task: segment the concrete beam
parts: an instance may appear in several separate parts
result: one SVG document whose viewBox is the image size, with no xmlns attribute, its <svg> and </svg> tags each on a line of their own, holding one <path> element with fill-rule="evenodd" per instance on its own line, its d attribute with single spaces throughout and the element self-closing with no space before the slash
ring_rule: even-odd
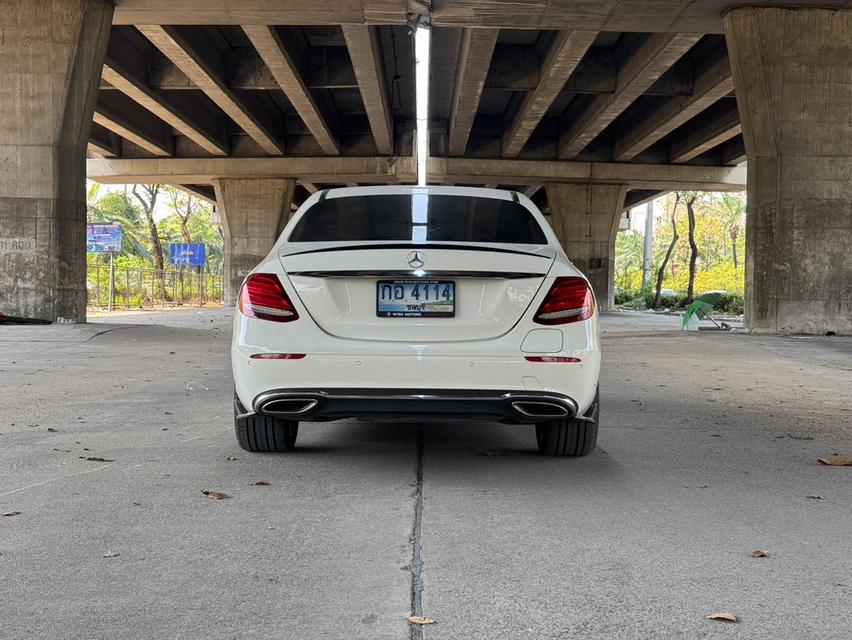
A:
<svg viewBox="0 0 852 640">
<path fill-rule="evenodd" d="M 544 187 L 544 184 L 532 184 L 526 186 L 522 191 L 523 195 L 528 196 L 526 197 L 532 198 L 538 191 Z"/>
<path fill-rule="evenodd" d="M 197 104 L 181 106 L 180 101 L 162 92 L 152 89 L 148 84 L 146 78 L 147 73 L 144 53 L 135 47 L 118 29 L 112 31 L 102 74 L 104 80 L 182 134 L 213 155 L 228 155 L 228 146 L 224 134 L 224 123 L 211 115 L 205 113 Z"/>
<path fill-rule="evenodd" d="M 441 182 L 448 180 L 463 184 L 496 184 L 529 185 L 553 182 L 573 182 L 603 184 L 623 184 L 632 189 L 667 190 L 744 191 L 746 184 L 746 172 L 744 167 L 682 165 L 561 161 L 540 161 L 497 159 L 437 158 L 429 158 L 428 178 L 430 182 Z M 105 163 L 118 161 L 101 160 Z"/>
<path fill-rule="evenodd" d="M 229 25 L 242 24 L 265 25 L 292 25 L 296 26 L 323 25 L 406 24 L 409 2 L 398 0 L 337 0 L 325 3 L 314 0 L 289 0 L 285 2 L 264 0 L 191 0 L 116 0 L 115 24 L 133 25 L 146 24 L 190 25 Z M 412 8 L 427 12 L 422 3 L 412 3 Z"/>
<path fill-rule="evenodd" d="M 728 95 L 733 91 L 733 81 L 731 75 L 730 64 L 726 56 L 722 56 L 698 74 L 694 82 L 694 90 L 691 96 L 669 98 L 661 107 L 648 114 L 642 114 L 634 125 L 617 139 L 614 146 L 613 156 L 616 161 L 628 161 L 709 107 L 715 102 Z"/>
<path fill-rule="evenodd" d="M 623 210 L 628 211 L 643 204 L 654 201 L 666 195 L 669 191 L 647 190 L 638 190 L 629 190 L 625 198 Z"/>
<path fill-rule="evenodd" d="M 384 62 L 378 33 L 375 27 L 348 25 L 344 25 L 342 29 L 359 87 L 363 103 L 368 117 L 378 153 L 386 155 L 392 154 L 394 145 L 391 106 L 385 74 Z"/>
<path fill-rule="evenodd" d="M 598 33 L 591 31 L 564 31 L 558 33 L 551 44 L 541 66 L 538 87 L 526 95 L 512 121 L 506 128 L 503 136 L 502 155 L 506 157 L 517 157 L 525 144 L 593 42 Z"/>
<path fill-rule="evenodd" d="M 301 67 L 302 77 L 306 86 L 311 89 L 356 89 L 358 86 L 347 50 L 340 46 L 311 46 L 304 52 Z M 223 77 L 225 85 L 231 90 L 264 91 L 280 89 L 279 83 L 256 50 L 252 47 L 238 46 L 223 52 Z M 190 90 L 197 88 L 181 70 L 167 58 L 155 50 L 148 55 L 148 82 L 152 88 L 171 91 Z"/>
<path fill-rule="evenodd" d="M 94 122 L 91 127 L 88 144 L 87 151 L 96 153 L 101 156 L 106 157 L 113 157 L 121 155 L 121 137 L 104 127 Z"/>
<path fill-rule="evenodd" d="M 739 165 L 747 160 L 747 156 L 744 143 L 743 136 L 737 136 L 722 144 L 720 151 L 720 158 L 721 164 L 733 166 Z"/>
<path fill-rule="evenodd" d="M 721 101 L 686 127 L 682 137 L 672 141 L 669 148 L 669 155 L 671 163 L 684 163 L 698 156 L 739 135 L 742 131 L 739 114 L 732 98 Z"/>
<path fill-rule="evenodd" d="M 651 34 L 644 37 L 618 72 L 616 83 L 616 90 L 613 94 L 596 96 L 583 109 L 577 116 L 572 115 L 559 139 L 558 157 L 569 160 L 577 155 L 612 122 L 655 82 L 701 38 L 700 34 Z"/>
<path fill-rule="evenodd" d="M 486 29 L 465 29 L 463 33 L 458 58 L 449 123 L 449 138 L 448 149 L 449 155 L 456 156 L 464 154 L 475 116 L 477 112 L 480 99 L 499 31 Z"/>
<path fill-rule="evenodd" d="M 216 206 L 217 202 L 215 198 L 215 192 L 212 185 L 193 185 L 189 184 L 167 183 L 168 184 L 184 191 L 194 197 L 209 203 L 210 204 Z"/>
<path fill-rule="evenodd" d="M 174 154 L 174 142 L 171 127 L 153 114 L 122 93 L 114 92 L 101 92 L 98 97 L 92 121 L 155 155 L 168 157 Z"/>
<path fill-rule="evenodd" d="M 345 181 L 392 184 L 414 182 L 416 178 L 413 157 L 284 157 L 277 158 L 174 158 L 166 160 L 156 159 L 91 159 L 87 161 L 87 177 L 102 183 L 141 183 L 174 182 L 182 184 L 197 184 L 210 183 L 219 177 L 248 178 L 294 178 L 308 182 L 338 184 Z"/>
<path fill-rule="evenodd" d="M 191 79 L 193 83 L 242 128 L 263 150 L 271 155 L 283 154 L 284 148 L 279 118 L 271 113 L 267 113 L 256 105 L 252 108 L 227 87 L 222 79 L 222 72 L 216 62 L 219 58 L 216 45 L 212 43 L 199 31 L 183 32 L 174 27 L 168 27 L 157 25 L 139 25 L 138 29 L 147 38 Z"/>
<path fill-rule="evenodd" d="M 243 30 L 267 66 L 282 90 L 316 140 L 323 152 L 330 155 L 339 155 L 340 147 L 327 122 L 302 78 L 292 57 L 277 31 L 274 27 L 254 25 L 244 25 Z"/>
</svg>

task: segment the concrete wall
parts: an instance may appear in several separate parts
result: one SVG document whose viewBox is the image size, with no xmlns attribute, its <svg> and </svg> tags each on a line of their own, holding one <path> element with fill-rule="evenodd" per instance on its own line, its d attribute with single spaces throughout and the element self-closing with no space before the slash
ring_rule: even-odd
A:
<svg viewBox="0 0 852 640">
<path fill-rule="evenodd" d="M 730 11 L 724 19 L 729 52 L 748 160 L 748 204 L 746 260 L 746 326 L 753 331 L 789 333 L 852 333 L 852 11 L 742 8 Z"/>
<path fill-rule="evenodd" d="M 8 315 L 34 316 L 54 320 L 61 317 L 84 321 L 86 300 L 85 275 L 85 153 L 102 63 L 109 35 L 113 8 L 108 0 L 3 0 L 0 4 L 0 310 Z"/>
</svg>

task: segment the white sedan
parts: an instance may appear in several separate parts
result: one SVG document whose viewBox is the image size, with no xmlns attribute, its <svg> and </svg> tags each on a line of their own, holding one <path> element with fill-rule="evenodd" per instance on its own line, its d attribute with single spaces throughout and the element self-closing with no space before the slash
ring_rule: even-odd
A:
<svg viewBox="0 0 852 640">
<path fill-rule="evenodd" d="M 297 210 L 268 256 L 246 277 L 239 295 L 233 333 L 232 362 L 235 385 L 235 427 L 239 445 L 248 451 L 287 451 L 294 448 L 300 421 L 315 422 L 352 418 L 373 421 L 482 421 L 535 425 L 538 449 L 544 455 L 581 456 L 594 449 L 598 428 L 599 328 L 594 295 L 586 278 L 570 263 L 545 218 L 529 199 L 515 192 L 479 188 L 394 186 L 332 189 L 315 193 Z"/>
</svg>

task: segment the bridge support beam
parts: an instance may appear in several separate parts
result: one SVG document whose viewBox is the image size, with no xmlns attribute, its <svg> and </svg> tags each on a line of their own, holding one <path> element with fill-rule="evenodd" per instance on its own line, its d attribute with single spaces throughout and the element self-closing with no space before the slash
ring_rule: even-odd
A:
<svg viewBox="0 0 852 640">
<path fill-rule="evenodd" d="M 86 312 L 85 154 L 114 7 L 109 0 L 4 0 L 0 5 L 2 32 L 0 58 L 0 311 L 8 315 L 84 321 Z"/>
<path fill-rule="evenodd" d="M 222 178 L 213 181 L 224 234 L 225 265 L 224 269 L 225 301 L 226 305 L 234 305 L 240 287 L 244 278 L 269 252 L 289 219 L 296 179 L 272 179 Z"/>
<path fill-rule="evenodd" d="M 625 185 L 607 185 L 560 183 L 550 183 L 546 186 L 551 215 L 550 222 L 568 257 L 588 278 L 596 295 L 598 306 L 604 310 L 614 307 L 614 285 L 615 241 L 627 189 Z"/>
<path fill-rule="evenodd" d="M 852 179 L 852 98 L 852 11 L 797 8 L 738 8 L 725 14 L 724 24 L 748 162 L 748 190 L 745 327 L 755 332 L 821 334 L 829 331 L 852 335 L 852 199 L 849 192 Z"/>
</svg>

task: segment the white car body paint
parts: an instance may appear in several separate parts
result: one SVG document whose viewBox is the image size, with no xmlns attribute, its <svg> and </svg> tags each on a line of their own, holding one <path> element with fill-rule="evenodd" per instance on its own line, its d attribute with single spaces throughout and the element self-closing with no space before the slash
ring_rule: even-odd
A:
<svg viewBox="0 0 852 640">
<path fill-rule="evenodd" d="M 231 356 L 236 393 L 241 404 L 250 412 L 259 395 L 276 390 L 395 389 L 431 391 L 436 389 L 549 392 L 572 398 L 580 415 L 593 404 L 600 370 L 600 338 L 597 308 L 589 319 L 560 325 L 542 325 L 532 320 L 557 277 L 573 276 L 586 279 L 568 260 L 551 228 L 533 202 L 521 194 L 493 189 L 454 187 L 410 187 L 391 186 L 335 189 L 313 194 L 292 217 L 270 253 L 252 272 L 276 274 L 300 317 L 296 321 L 281 323 L 235 314 Z M 415 248 L 425 254 L 424 272 L 475 272 L 479 277 L 434 276 L 456 282 L 456 316 L 449 318 L 389 318 L 376 315 L 376 283 L 387 273 L 411 272 L 408 260 L 412 247 L 396 241 L 289 243 L 288 238 L 303 216 L 321 199 L 384 194 L 446 195 L 514 200 L 527 209 L 544 232 L 546 244 L 478 244 L 463 242 L 422 243 Z M 253 354 L 298 353 L 306 357 L 294 360 L 254 359 Z M 578 362 L 529 362 L 527 356 L 577 358 Z M 511 279 L 492 276 L 496 273 L 515 273 Z"/>
</svg>

